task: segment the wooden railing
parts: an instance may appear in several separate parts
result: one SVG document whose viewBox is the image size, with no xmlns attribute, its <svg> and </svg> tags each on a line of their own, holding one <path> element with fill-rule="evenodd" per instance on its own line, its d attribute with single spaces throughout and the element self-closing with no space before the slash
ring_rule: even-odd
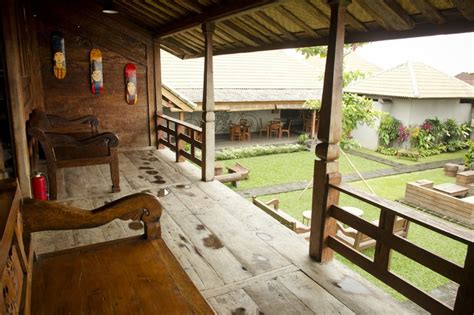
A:
<svg viewBox="0 0 474 315">
<path fill-rule="evenodd" d="M 391 201 L 363 192 L 344 184 L 340 184 L 339 178 L 328 176 L 328 195 L 342 193 L 348 195 L 380 209 L 379 225 L 377 226 L 346 211 L 336 205 L 330 205 L 323 227 L 332 231 L 322 231 L 326 236 L 326 246 L 340 254 L 430 312 L 438 314 L 452 313 L 459 314 L 474 314 L 474 234 L 453 225 L 445 225 L 425 214 Z M 392 250 L 401 254 L 443 276 L 459 284 L 454 309 L 438 300 L 391 272 L 390 267 L 390 254 Z M 401 217 L 430 230 L 467 245 L 467 253 L 464 266 L 460 266 L 433 253 L 405 239 L 393 234 L 393 228 L 396 217 Z M 335 235 L 335 219 L 359 231 L 376 240 L 376 246 L 373 260 L 337 239 Z"/>
<path fill-rule="evenodd" d="M 194 125 L 168 116 L 163 114 L 157 114 L 157 124 L 158 140 L 159 144 L 166 146 L 176 153 L 176 162 L 183 162 L 185 158 L 202 167 L 203 167 L 203 162 L 201 158 L 201 153 L 203 148 L 202 137 L 202 128 L 198 127 Z M 190 145 L 189 152 L 186 149 L 186 143 Z"/>
</svg>

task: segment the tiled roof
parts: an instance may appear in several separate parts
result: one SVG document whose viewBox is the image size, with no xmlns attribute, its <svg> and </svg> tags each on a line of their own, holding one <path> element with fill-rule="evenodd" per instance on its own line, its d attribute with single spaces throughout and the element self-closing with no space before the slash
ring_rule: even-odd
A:
<svg viewBox="0 0 474 315">
<path fill-rule="evenodd" d="M 355 82 L 348 86 L 344 91 L 361 94 L 379 96 L 386 96 L 412 98 L 474 98 L 474 87 L 460 80 L 422 63 L 416 63 L 408 62 L 366 79 Z"/>
<path fill-rule="evenodd" d="M 304 101 L 308 99 L 317 99 L 321 97 L 322 85 L 322 74 L 324 70 L 324 59 L 318 58 L 312 58 L 321 60 L 310 62 L 293 50 L 275 50 L 271 51 L 219 56 L 214 57 L 214 74 L 215 102 L 281 101 Z M 168 53 L 162 51 L 162 77 L 165 84 L 177 91 L 191 101 L 198 103 L 202 101 L 203 70 L 203 58 L 198 59 L 182 60 Z M 376 66 L 371 65 L 357 57 L 348 57 L 348 64 L 352 67 L 363 67 L 378 70 Z"/>
<path fill-rule="evenodd" d="M 357 71 L 357 70 L 370 76 L 374 75 L 383 71 L 383 69 L 374 64 L 371 63 L 361 57 L 355 53 L 351 52 L 344 57 L 344 71 Z M 324 73 L 325 68 L 325 64 L 326 58 L 314 57 L 308 59 L 308 63 L 309 62 L 319 70 L 319 77 L 322 78 Z"/>
<path fill-rule="evenodd" d="M 462 72 L 455 76 L 457 78 L 471 85 L 474 85 L 474 73 Z"/>
</svg>

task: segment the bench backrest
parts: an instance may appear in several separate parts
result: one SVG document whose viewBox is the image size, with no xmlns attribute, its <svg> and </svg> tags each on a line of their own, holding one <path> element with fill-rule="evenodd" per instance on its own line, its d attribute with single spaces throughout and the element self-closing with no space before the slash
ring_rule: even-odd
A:
<svg viewBox="0 0 474 315">
<path fill-rule="evenodd" d="M 20 313 L 29 314 L 30 306 L 30 302 L 29 298 L 31 290 L 31 275 L 32 270 L 30 262 L 32 262 L 33 255 L 28 242 L 26 247 L 23 237 L 23 224 L 22 215 L 20 211 L 21 203 L 21 193 L 15 181 L 11 180 L 0 181 L 0 209 L 2 209 L 0 216 L 0 230 L 1 234 L 0 253 L 0 270 L 2 278 L 2 293 L 0 296 L 0 314 L 16 314 Z"/>
<path fill-rule="evenodd" d="M 259 200 L 255 197 L 252 198 L 254 204 L 268 214 L 278 221 L 283 225 L 294 231 L 296 231 L 297 227 L 297 221 L 292 218 L 277 209 L 271 207 L 264 202 L 260 200 Z"/>
</svg>

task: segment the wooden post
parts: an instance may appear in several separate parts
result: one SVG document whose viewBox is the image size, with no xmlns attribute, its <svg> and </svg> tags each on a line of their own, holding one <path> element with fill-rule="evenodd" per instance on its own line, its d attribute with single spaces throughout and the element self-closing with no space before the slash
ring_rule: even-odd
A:
<svg viewBox="0 0 474 315">
<path fill-rule="evenodd" d="M 202 168 L 202 181 L 211 181 L 214 179 L 215 149 L 215 132 L 214 93 L 213 70 L 213 49 L 212 45 L 213 41 L 212 38 L 214 30 L 214 23 L 207 23 L 202 25 L 202 29 L 205 39 L 205 51 L 204 74 L 203 102 L 202 105 L 203 111 L 202 116 L 203 122 L 203 142 L 202 159 L 203 163 Z"/>
<path fill-rule="evenodd" d="M 153 42 L 154 65 L 155 85 L 154 83 L 155 91 L 155 108 L 157 114 L 163 114 L 162 96 L 161 79 L 161 59 L 160 42 L 156 38 Z M 159 130 L 156 125 L 156 141 L 157 149 L 163 149 L 165 146 L 158 141 L 163 138 L 163 132 Z M 155 118 L 156 124 L 158 125 L 162 122 L 156 117 Z"/>
<path fill-rule="evenodd" d="M 8 78 L 8 83 L 10 95 L 10 121 L 12 128 L 14 144 L 15 168 L 22 194 L 27 197 L 31 197 L 30 174 L 30 166 L 28 145 L 26 129 L 25 104 L 27 100 L 25 96 L 26 92 L 23 88 L 22 72 L 20 64 L 21 60 L 20 42 L 17 16 L 19 16 L 18 11 L 20 6 L 14 1 L 2 1 L 0 12 L 3 24 L 3 33 L 5 45 L 5 61 Z"/>
<path fill-rule="evenodd" d="M 314 139 L 315 137 L 316 120 L 316 110 L 314 110 L 312 111 L 311 130 L 311 139 Z"/>
<path fill-rule="evenodd" d="M 331 261 L 334 252 L 327 246 L 327 236 L 336 234 L 336 224 L 329 214 L 329 210 L 332 204 L 338 204 L 339 195 L 336 190 L 328 188 L 329 181 L 336 184 L 341 180 L 338 171 L 339 143 L 341 136 L 342 114 L 342 72 L 344 41 L 344 20 L 347 4 L 345 0 L 333 0 L 328 2 L 331 8 L 331 15 L 327 58 L 325 71 L 318 137 L 321 142 L 316 147 L 316 154 L 317 158 L 315 162 L 314 175 L 310 245 L 310 256 L 320 262 Z"/>
<path fill-rule="evenodd" d="M 181 150 L 184 150 L 185 148 L 185 141 L 183 141 L 180 137 L 181 134 L 184 134 L 185 130 L 185 127 L 181 125 L 177 124 L 175 124 L 176 131 L 175 135 L 176 147 L 176 162 L 183 162 L 186 160 L 185 159 L 181 154 Z"/>
<path fill-rule="evenodd" d="M 454 313 L 459 314 L 474 314 L 474 244 L 471 243 L 468 247 L 464 265 L 464 273 L 463 281 L 460 285 L 458 290 L 454 307 Z"/>
</svg>

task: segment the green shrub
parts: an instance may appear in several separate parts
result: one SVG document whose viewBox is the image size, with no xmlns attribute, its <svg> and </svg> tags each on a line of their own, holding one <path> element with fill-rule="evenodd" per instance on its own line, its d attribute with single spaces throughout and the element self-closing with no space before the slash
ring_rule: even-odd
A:
<svg viewBox="0 0 474 315">
<path fill-rule="evenodd" d="M 464 164 L 471 169 L 472 169 L 474 161 L 474 141 L 470 141 L 470 144 L 469 149 L 466 153 L 464 157 Z"/>
<path fill-rule="evenodd" d="M 351 150 L 356 149 L 361 147 L 360 143 L 356 140 L 355 139 L 343 137 L 340 143 L 340 145 L 341 149 L 346 150 Z"/>
<path fill-rule="evenodd" d="M 376 151 L 382 154 L 390 156 L 395 156 L 397 154 L 398 150 L 395 148 L 380 146 L 379 146 Z"/>
<path fill-rule="evenodd" d="M 305 145 L 306 143 L 310 138 L 308 134 L 304 133 L 298 136 L 297 143 L 301 145 Z"/>
<path fill-rule="evenodd" d="M 221 151 L 216 152 L 216 160 L 226 160 L 244 158 L 275 154 L 289 153 L 302 151 L 306 150 L 306 146 L 298 144 L 288 144 L 290 145 L 278 146 L 257 146 L 242 148 L 228 149 Z"/>
<path fill-rule="evenodd" d="M 381 119 L 380 124 L 378 131 L 379 144 L 383 147 L 387 148 L 391 146 L 395 140 L 397 140 L 399 136 L 399 127 L 402 125 L 401 122 L 389 114 L 384 114 Z"/>
</svg>

